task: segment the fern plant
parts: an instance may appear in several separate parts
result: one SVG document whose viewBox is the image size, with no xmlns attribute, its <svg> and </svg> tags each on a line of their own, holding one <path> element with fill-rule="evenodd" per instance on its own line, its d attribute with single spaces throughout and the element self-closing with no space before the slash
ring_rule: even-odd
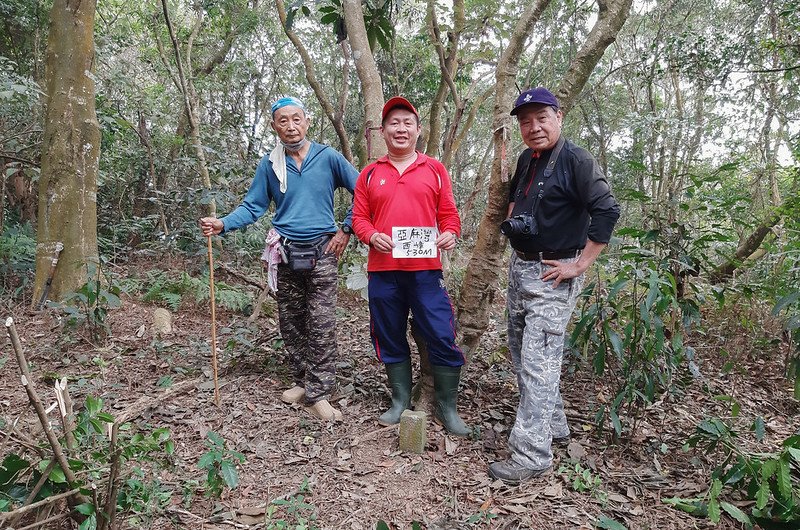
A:
<svg viewBox="0 0 800 530">
<path fill-rule="evenodd" d="M 127 286 L 135 291 L 142 292 L 142 301 L 165 305 L 173 311 L 177 311 L 186 298 L 190 299 L 197 304 L 206 303 L 209 299 L 209 278 L 207 273 L 200 277 L 194 277 L 185 272 L 175 275 L 165 271 L 157 270 L 146 272 L 144 279 L 133 282 L 128 282 Z M 215 301 L 218 306 L 233 311 L 242 311 L 252 304 L 253 298 L 251 294 L 223 282 L 215 282 Z"/>
</svg>

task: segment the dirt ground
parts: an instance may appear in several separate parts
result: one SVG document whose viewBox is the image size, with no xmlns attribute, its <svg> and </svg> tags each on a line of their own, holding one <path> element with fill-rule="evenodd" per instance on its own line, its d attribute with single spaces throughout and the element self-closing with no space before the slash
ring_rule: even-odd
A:
<svg viewBox="0 0 800 530">
<path fill-rule="evenodd" d="M 507 436 L 514 419 L 517 395 L 515 379 L 505 358 L 502 299 L 463 382 L 459 408 L 465 420 L 476 427 L 474 440 L 448 437 L 438 425 L 429 421 L 427 449 L 421 456 L 399 452 L 397 427 L 381 428 L 375 420 L 389 403 L 384 375 L 369 342 L 367 304 L 351 291 L 341 292 L 338 311 L 339 391 L 333 403 L 345 413 L 343 423 L 330 424 L 312 419 L 301 407 L 283 404 L 278 397 L 287 386 L 285 355 L 274 318 L 265 311 L 249 329 L 244 315 L 218 312 L 221 407 L 213 405 L 208 309 L 189 304 L 173 315 L 174 333 L 155 337 L 152 327 L 153 306 L 124 296 L 122 308 L 110 312 L 111 338 L 101 344 L 90 344 L 84 331 L 67 328 L 56 309 L 34 314 L 19 306 L 11 310 L 28 357 L 35 385 L 47 407 L 54 402 L 52 380 L 67 375 L 74 402 L 82 403 L 86 395 L 104 398 L 104 409 L 117 416 L 143 396 L 158 396 L 169 386 L 198 377 L 199 383 L 158 403 L 134 419 L 133 426 L 143 432 L 166 426 L 175 442 L 175 453 L 166 469 L 156 469 L 148 462 L 128 462 L 127 466 L 140 465 L 161 484 L 163 508 L 120 517 L 121 528 L 265 528 L 374 529 L 381 519 L 397 529 L 411 528 L 414 520 L 426 529 L 593 529 L 603 518 L 614 519 L 630 529 L 689 529 L 715 526 L 669 507 L 661 499 L 705 494 L 713 461 L 701 452 L 683 449 L 686 439 L 705 416 L 730 417 L 730 402 L 714 397 L 725 393 L 742 405 L 736 422 L 743 434 L 758 414 L 767 423 L 764 450 L 773 448 L 798 427 L 798 407 L 782 374 L 784 343 L 768 339 L 781 336 L 775 323 L 767 322 L 755 326 L 764 338 L 764 350 L 754 351 L 737 323 L 708 324 L 697 350 L 702 377 L 683 376 L 685 387 L 648 408 L 634 436 L 613 442 L 594 425 L 595 411 L 608 396 L 607 382 L 570 357 L 565 363 L 562 390 L 573 435 L 571 446 L 557 449 L 552 473 L 519 487 L 508 487 L 487 477 L 487 464 L 505 456 Z M 45 440 L 21 384 L 17 364 L 7 341 L 0 352 L 0 412 L 4 436 L 13 420 L 19 417 L 17 431 L 37 440 Z M 207 432 L 214 431 L 246 459 L 238 468 L 239 486 L 215 500 L 202 495 L 205 473 L 198 466 Z M 577 465 L 593 483 L 575 488 L 574 472 Z M 0 436 L 4 452 L 25 450 Z M 724 518 L 716 528 L 741 528 L 733 520 Z M 722 363 L 733 358 L 733 370 L 721 370 Z M 70 528 L 63 521 L 47 528 Z"/>
</svg>

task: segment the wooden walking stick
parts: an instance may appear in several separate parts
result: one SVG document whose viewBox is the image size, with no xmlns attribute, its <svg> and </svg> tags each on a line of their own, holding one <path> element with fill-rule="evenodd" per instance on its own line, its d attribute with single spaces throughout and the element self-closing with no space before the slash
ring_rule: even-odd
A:
<svg viewBox="0 0 800 530">
<path fill-rule="evenodd" d="M 217 407 L 220 407 L 220 395 L 218 381 L 217 354 L 216 339 L 215 297 L 214 278 L 214 266 L 213 259 L 212 238 L 208 235 L 209 282 L 210 288 L 211 318 L 211 344 L 214 390 L 214 400 Z"/>
</svg>

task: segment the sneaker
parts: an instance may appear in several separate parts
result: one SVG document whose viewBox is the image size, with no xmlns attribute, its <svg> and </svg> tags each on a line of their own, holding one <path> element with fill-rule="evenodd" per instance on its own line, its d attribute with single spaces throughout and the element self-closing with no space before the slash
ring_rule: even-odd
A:
<svg viewBox="0 0 800 530">
<path fill-rule="evenodd" d="M 319 419 L 327 421 L 342 421 L 343 416 L 340 411 L 332 407 L 327 400 L 323 399 L 305 407 L 308 412 Z"/>
<path fill-rule="evenodd" d="M 496 480 L 498 479 L 509 485 L 518 485 L 523 482 L 542 475 L 550 468 L 538 469 L 531 469 L 523 466 L 509 458 L 508 460 L 497 462 L 490 464 L 488 472 L 489 476 Z"/>
<path fill-rule="evenodd" d="M 293 387 L 284 391 L 281 396 L 282 401 L 288 404 L 293 404 L 298 403 L 304 399 L 305 395 L 305 389 L 301 386 L 297 385 Z"/>
</svg>

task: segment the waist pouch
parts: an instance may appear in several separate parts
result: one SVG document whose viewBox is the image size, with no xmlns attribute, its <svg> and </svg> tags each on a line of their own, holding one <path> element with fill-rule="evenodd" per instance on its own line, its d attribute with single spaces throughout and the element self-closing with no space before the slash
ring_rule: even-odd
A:
<svg viewBox="0 0 800 530">
<path fill-rule="evenodd" d="M 314 269 L 317 261 L 322 255 L 326 246 L 332 237 L 327 234 L 319 238 L 311 241 L 303 242 L 287 241 L 283 246 L 286 252 L 287 258 L 287 264 L 292 271 L 304 271 Z"/>
</svg>

